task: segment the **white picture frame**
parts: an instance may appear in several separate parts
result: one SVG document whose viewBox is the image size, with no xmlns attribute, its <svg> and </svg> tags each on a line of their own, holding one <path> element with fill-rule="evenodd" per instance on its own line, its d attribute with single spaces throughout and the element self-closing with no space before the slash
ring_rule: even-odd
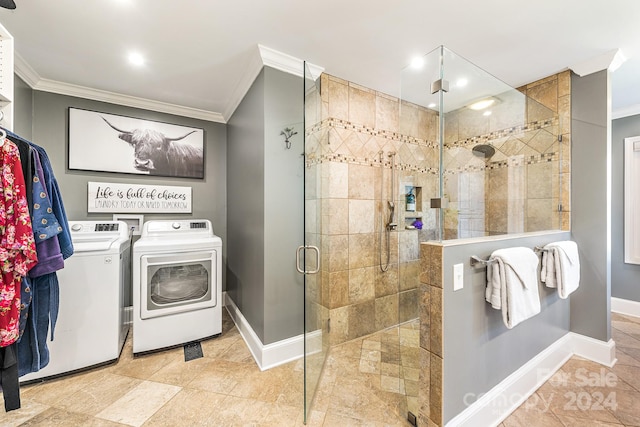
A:
<svg viewBox="0 0 640 427">
<path fill-rule="evenodd" d="M 68 169 L 75 170 L 122 173 L 162 177 L 191 178 L 203 179 L 205 166 L 204 133 L 202 129 L 117 115 L 70 107 L 69 112 L 68 143 Z"/>
<path fill-rule="evenodd" d="M 630 264 L 640 264 L 640 136 L 625 138 L 624 157 L 624 262 Z"/>
</svg>

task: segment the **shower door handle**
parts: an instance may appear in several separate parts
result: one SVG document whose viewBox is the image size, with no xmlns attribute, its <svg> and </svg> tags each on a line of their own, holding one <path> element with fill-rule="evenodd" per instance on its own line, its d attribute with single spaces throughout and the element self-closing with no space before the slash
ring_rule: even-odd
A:
<svg viewBox="0 0 640 427">
<path fill-rule="evenodd" d="M 304 274 L 306 274 L 305 273 L 304 269 L 300 267 L 300 251 L 305 249 L 305 246 L 299 246 L 296 251 L 296 268 L 299 273 Z"/>
<path fill-rule="evenodd" d="M 304 274 L 315 274 L 319 272 L 320 268 L 320 251 L 316 246 L 308 245 L 306 246 L 299 246 L 296 251 L 296 268 L 299 273 Z M 306 266 L 302 267 L 300 265 L 300 255 L 301 251 L 304 251 L 308 249 L 313 250 L 316 255 L 316 268 L 309 271 L 305 270 Z"/>
</svg>

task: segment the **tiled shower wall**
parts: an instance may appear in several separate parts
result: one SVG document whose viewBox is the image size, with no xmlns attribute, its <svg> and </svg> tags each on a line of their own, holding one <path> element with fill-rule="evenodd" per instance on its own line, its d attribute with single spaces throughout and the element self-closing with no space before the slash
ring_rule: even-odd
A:
<svg viewBox="0 0 640 427">
<path fill-rule="evenodd" d="M 330 344 L 341 343 L 416 317 L 416 291 L 418 284 L 419 243 L 435 237 L 436 211 L 428 208 L 430 198 L 437 197 L 438 175 L 438 113 L 324 73 L 321 77 L 321 101 L 312 123 L 307 122 L 307 167 L 315 171 L 315 180 L 306 184 L 312 200 L 308 207 L 316 212 L 313 224 L 307 224 L 307 230 L 317 230 L 310 238 L 323 248 L 322 273 L 310 280 L 318 280 L 317 306 L 324 314 L 316 318 L 331 319 Z M 444 213 L 445 239 L 552 229 L 569 229 L 570 147 L 570 75 L 568 70 L 518 89 L 536 101 L 524 103 L 517 92 L 504 94 L 490 118 L 475 116 L 466 108 L 445 115 L 444 175 L 445 195 L 452 201 Z M 390 232 L 390 267 L 383 273 L 378 266 L 386 261 L 384 225 L 388 220 L 387 200 L 391 197 L 391 153 L 396 153 L 397 174 L 395 195 L 397 231 Z M 489 161 L 473 156 L 470 148 L 479 143 L 491 143 L 497 150 Z M 405 193 L 412 187 L 420 187 L 417 213 L 405 212 Z M 422 230 L 406 229 L 417 217 L 425 224 Z"/>
<path fill-rule="evenodd" d="M 311 183 L 316 198 L 306 204 L 316 211 L 315 222 L 306 228 L 319 231 L 314 237 L 322 247 L 321 295 L 316 296 L 323 309 L 328 309 L 331 324 L 330 344 L 336 344 L 360 337 L 393 325 L 418 317 L 418 295 L 420 264 L 419 243 L 435 237 L 435 211 L 427 209 L 429 198 L 436 197 L 438 179 L 437 116 L 434 112 L 324 73 L 321 77 L 321 120 L 306 127 L 308 141 L 314 141 L 307 148 L 307 167 L 317 179 Z M 397 230 L 390 233 L 390 247 L 389 266 L 386 272 L 381 271 L 380 264 L 386 264 L 386 234 L 383 229 L 389 217 L 388 202 L 391 198 L 391 153 L 395 153 L 396 170 L 395 197 Z M 406 213 L 405 194 L 411 187 L 420 187 L 419 212 Z M 419 217 L 425 225 L 422 229 L 406 229 Z"/>
<path fill-rule="evenodd" d="M 452 202 L 444 213 L 445 239 L 556 229 L 569 230 L 570 146 L 570 75 L 567 71 L 530 84 L 519 90 L 530 98 L 524 103 L 521 95 L 515 91 L 496 96 L 502 101 L 493 110 L 493 114 L 487 117 L 466 108 L 447 113 L 445 118 L 444 177 L 445 196 Z M 495 154 L 487 160 L 473 155 L 471 149 L 477 144 L 491 144 L 495 149 Z"/>
<path fill-rule="evenodd" d="M 421 243 L 421 258 L 422 264 L 420 278 L 421 283 L 420 292 L 420 368 L 418 406 L 418 425 L 425 426 L 437 426 L 442 425 L 443 367 L 443 294 L 442 247 L 438 242 Z"/>
<path fill-rule="evenodd" d="M 559 162 L 559 167 L 553 170 L 559 175 L 555 181 L 559 183 L 559 201 L 561 206 L 560 219 L 560 229 L 564 231 L 570 231 L 570 213 L 571 207 L 570 202 L 571 174 L 571 71 L 568 70 L 517 88 L 524 94 L 555 112 L 558 118 L 558 133 L 561 137 L 558 150 Z"/>
</svg>

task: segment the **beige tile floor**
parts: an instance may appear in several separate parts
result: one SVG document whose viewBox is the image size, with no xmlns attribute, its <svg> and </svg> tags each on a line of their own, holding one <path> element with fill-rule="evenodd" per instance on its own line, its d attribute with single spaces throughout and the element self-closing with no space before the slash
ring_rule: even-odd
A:
<svg viewBox="0 0 640 427">
<path fill-rule="evenodd" d="M 612 335 L 616 345 L 616 354 L 618 361 L 614 367 L 610 368 L 576 357 L 571 359 L 547 382 L 500 425 L 506 427 L 523 427 L 542 426 L 546 427 L 621 426 L 640 426 L 640 319 L 612 313 Z"/>
<path fill-rule="evenodd" d="M 302 425 L 302 363 L 297 361 L 263 372 L 259 371 L 237 330 L 225 312 L 222 336 L 203 342 L 204 357 L 184 363 L 182 348 L 133 359 L 129 339 L 118 363 L 60 379 L 22 387 L 22 409 L 0 414 L 0 426 L 296 426 Z M 329 354 L 308 424 L 312 426 L 409 426 L 402 416 L 415 404 L 416 369 L 411 348 L 417 341 L 414 325 L 409 324 L 334 347 Z M 503 422 L 502 426 L 640 426 L 640 319 L 613 315 L 613 336 L 617 343 L 619 363 L 611 370 L 578 358 L 571 359 L 556 376 L 544 385 L 524 404 Z M 615 386 L 603 388 L 596 384 L 584 384 L 591 373 L 615 379 Z M 599 396 L 598 392 L 603 393 L 602 410 L 591 405 L 586 411 L 587 396 L 593 403 Z M 574 393 L 576 402 L 567 402 L 564 396 Z M 603 400 L 611 393 L 615 395 L 607 401 Z M 615 410 L 609 403 L 616 401 Z"/>
</svg>

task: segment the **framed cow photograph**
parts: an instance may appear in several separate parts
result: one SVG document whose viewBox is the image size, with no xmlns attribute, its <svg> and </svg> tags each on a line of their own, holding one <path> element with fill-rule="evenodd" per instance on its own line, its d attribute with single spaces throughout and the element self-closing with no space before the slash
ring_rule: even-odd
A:
<svg viewBox="0 0 640 427">
<path fill-rule="evenodd" d="M 195 128 L 69 107 L 68 166 L 70 170 L 98 171 L 168 177 L 193 178 L 204 179 L 204 129 Z"/>
</svg>

